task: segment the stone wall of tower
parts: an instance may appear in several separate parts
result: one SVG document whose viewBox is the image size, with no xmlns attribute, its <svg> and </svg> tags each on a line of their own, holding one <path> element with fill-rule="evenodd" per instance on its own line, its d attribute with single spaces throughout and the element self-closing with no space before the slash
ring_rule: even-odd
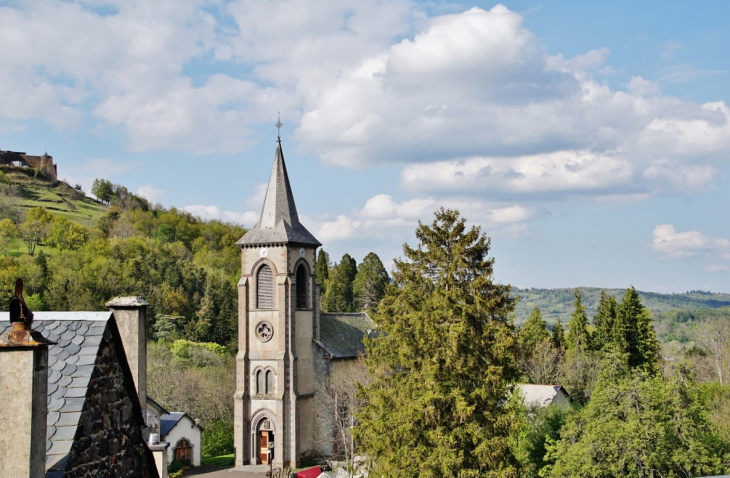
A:
<svg viewBox="0 0 730 478">
<path fill-rule="evenodd" d="M 314 263 L 315 251 L 313 247 L 305 248 L 303 257 L 299 246 L 277 246 L 243 247 L 241 258 L 242 273 L 239 285 L 239 353 L 237 359 L 237 390 L 235 398 L 235 431 L 236 461 L 238 465 L 257 461 L 257 427 L 266 419 L 271 420 L 275 451 L 274 466 L 296 465 L 302 452 L 314 448 L 313 430 L 314 426 L 312 399 L 315 389 L 313 350 L 312 344 L 317 322 L 316 304 L 318 292 L 314 275 Z M 274 309 L 258 309 L 257 304 L 257 274 L 265 263 L 273 271 Z M 305 262 L 309 274 L 307 278 L 307 308 L 296 309 L 296 267 Z M 267 371 L 274 374 L 274 390 L 262 390 L 257 373 L 261 372 L 264 378 Z M 262 337 L 260 332 L 265 329 L 273 334 L 269 337 Z"/>
</svg>

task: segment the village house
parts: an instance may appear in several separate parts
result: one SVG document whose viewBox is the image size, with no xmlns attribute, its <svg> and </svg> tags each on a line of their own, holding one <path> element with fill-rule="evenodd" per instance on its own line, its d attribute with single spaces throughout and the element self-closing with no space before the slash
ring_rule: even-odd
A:
<svg viewBox="0 0 730 478">
<path fill-rule="evenodd" d="M 20 476 L 58 478 L 69 476 L 148 477 L 166 476 L 165 445 L 147 446 L 147 430 L 142 412 L 146 402 L 146 302 L 138 298 L 118 298 L 108 303 L 111 312 L 30 312 L 22 300 L 22 293 L 17 293 L 10 307 L 10 320 L 0 320 L 0 400 L 4 406 L 0 412 L 0 422 L 8 429 L 0 435 L 0 476 Z"/>
<path fill-rule="evenodd" d="M 168 463 L 176 460 L 184 466 L 199 466 L 201 462 L 202 435 L 203 429 L 197 421 L 184 412 L 170 412 L 150 398 L 147 397 L 147 421 L 151 434 L 157 434 L 159 442 L 166 442 L 170 444 L 167 450 Z"/>
</svg>

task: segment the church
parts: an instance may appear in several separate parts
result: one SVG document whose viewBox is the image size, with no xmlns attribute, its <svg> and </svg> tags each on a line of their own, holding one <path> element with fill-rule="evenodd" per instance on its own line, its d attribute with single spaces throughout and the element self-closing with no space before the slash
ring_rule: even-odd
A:
<svg viewBox="0 0 730 478">
<path fill-rule="evenodd" d="M 259 222 L 237 242 L 241 249 L 241 278 L 238 285 L 238 347 L 236 380 L 237 384 L 234 400 L 234 442 L 237 466 L 272 462 L 274 466 L 296 466 L 305 452 L 326 452 L 316 438 L 322 434 L 315 419 L 316 385 L 335 367 L 344 366 L 363 352 L 363 337 L 372 332 L 373 325 L 367 314 L 324 314 L 319 311 L 319 289 L 315 266 L 319 241 L 300 223 L 286 168 L 280 138 L 278 138 L 274 161 Z"/>
</svg>

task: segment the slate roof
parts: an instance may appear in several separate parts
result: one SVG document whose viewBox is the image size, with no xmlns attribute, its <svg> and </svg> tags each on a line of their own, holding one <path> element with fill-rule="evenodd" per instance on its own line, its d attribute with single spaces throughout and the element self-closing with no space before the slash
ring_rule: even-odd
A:
<svg viewBox="0 0 730 478">
<path fill-rule="evenodd" d="M 161 438 L 167 437 L 166 436 L 182 418 L 186 414 L 182 412 L 172 412 L 168 414 L 163 414 L 160 418 L 160 432 Z"/>
<path fill-rule="evenodd" d="M 241 245 L 254 245 L 292 243 L 307 245 L 321 246 L 321 244 L 299 221 L 296 207 L 290 185 L 280 141 L 279 140 L 259 222 L 242 237 L 236 244 Z"/>
<path fill-rule="evenodd" d="M 363 342 L 364 336 L 373 336 L 374 325 L 368 314 L 363 313 L 320 313 L 320 340 L 315 342 L 321 347 L 333 358 L 354 358 L 365 352 Z"/>
<path fill-rule="evenodd" d="M 33 329 L 39 332 L 46 338 L 57 344 L 49 346 L 48 361 L 48 399 L 46 462 L 46 470 L 62 470 L 65 466 L 68 453 L 71 449 L 85 399 L 86 392 L 102 338 L 112 314 L 108 312 L 34 312 Z M 4 317 L 0 322 L 0 334 L 10 327 L 9 321 Z M 49 472 L 48 477 L 56 475 Z"/>
</svg>

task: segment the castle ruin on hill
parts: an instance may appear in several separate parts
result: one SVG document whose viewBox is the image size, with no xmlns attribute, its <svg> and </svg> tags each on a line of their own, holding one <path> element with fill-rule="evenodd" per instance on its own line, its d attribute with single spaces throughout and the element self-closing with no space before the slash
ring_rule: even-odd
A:
<svg viewBox="0 0 730 478">
<path fill-rule="evenodd" d="M 37 170 L 46 177 L 52 180 L 57 180 L 57 166 L 53 161 L 53 157 L 45 153 L 41 156 L 35 156 L 29 155 L 23 152 L 5 151 L 0 150 L 0 165 L 6 165 L 20 167 L 29 167 Z"/>
</svg>

